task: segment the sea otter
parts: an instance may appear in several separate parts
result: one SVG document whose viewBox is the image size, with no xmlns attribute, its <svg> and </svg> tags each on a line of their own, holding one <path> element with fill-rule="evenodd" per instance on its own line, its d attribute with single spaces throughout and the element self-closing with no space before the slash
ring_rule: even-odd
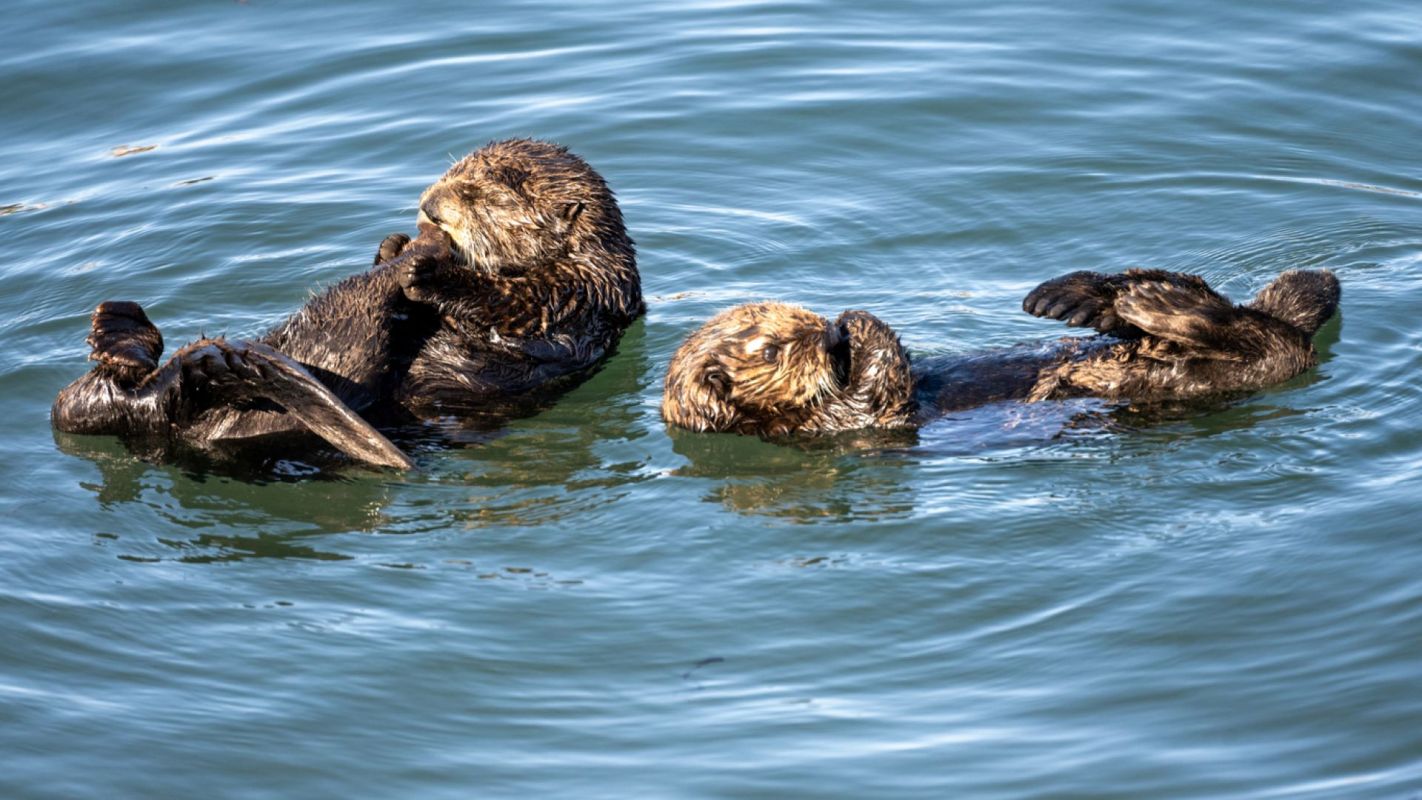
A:
<svg viewBox="0 0 1422 800">
<path fill-rule="evenodd" d="M 611 351 L 624 329 L 644 310 L 633 246 L 614 196 L 598 173 L 564 147 L 521 138 L 491 143 L 454 164 L 422 197 L 418 237 L 392 233 L 378 248 L 374 268 L 335 284 L 258 341 L 203 339 L 183 347 L 160 367 L 163 337 L 135 302 L 104 302 L 94 312 L 88 341 L 96 367 L 59 393 L 52 410 L 52 424 L 61 431 L 167 440 L 222 454 L 234 450 L 303 451 L 313 433 L 353 458 L 377 465 L 408 468 L 412 462 L 372 425 L 478 411 L 585 375 Z"/>
<path fill-rule="evenodd" d="M 422 415 L 475 413 L 494 401 L 527 393 L 600 363 L 644 308 L 634 249 L 613 194 L 596 171 L 565 149 L 539 142 L 515 141 L 492 144 L 458 163 L 422 195 L 420 207 L 421 240 L 430 229 L 447 234 L 460 258 L 406 257 L 389 238 L 385 246 L 399 255 L 398 278 L 407 298 L 435 309 L 443 324 L 416 355 L 399 389 L 400 404 Z"/>
<path fill-rule="evenodd" d="M 873 428 L 914 428 L 943 413 L 1002 400 L 1036 401 L 1085 396 L 1137 403 L 1190 398 L 1262 388 L 1300 373 L 1317 363 L 1311 338 L 1337 309 L 1341 289 L 1328 270 L 1285 271 L 1246 305 L 1234 305 L 1196 275 L 1135 268 L 1119 274 L 1076 272 L 1045 282 L 1027 294 L 1022 308 L 1033 315 L 1097 329 L 1097 335 L 961 356 L 937 356 L 913 364 L 892 328 L 865 311 L 846 311 L 833 323 L 805 309 L 780 303 L 756 303 L 725 310 L 689 336 L 674 355 L 666 377 L 661 411 L 668 424 L 698 431 L 736 432 L 769 438 Z"/>
</svg>

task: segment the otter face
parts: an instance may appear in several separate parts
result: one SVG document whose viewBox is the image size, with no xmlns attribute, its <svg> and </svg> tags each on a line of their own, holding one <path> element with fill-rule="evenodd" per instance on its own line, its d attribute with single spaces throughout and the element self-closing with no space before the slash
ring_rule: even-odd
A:
<svg viewBox="0 0 1422 800">
<path fill-rule="evenodd" d="M 756 410 L 792 409 L 812 403 L 841 383 L 831 353 L 841 339 L 839 332 L 823 317 L 798 307 L 775 303 L 760 303 L 734 308 L 715 317 L 694 336 L 704 345 L 700 367 L 702 380 L 720 388 L 730 402 L 739 407 Z"/>
<path fill-rule="evenodd" d="M 866 312 L 847 312 L 834 323 L 802 308 L 779 303 L 755 303 L 730 309 L 711 319 L 684 342 L 673 357 L 665 383 L 662 412 L 668 423 L 700 431 L 734 431 L 772 436 L 798 432 L 821 432 L 906 424 L 912 405 L 912 386 L 907 359 L 891 330 Z"/>
<path fill-rule="evenodd" d="M 489 144 L 460 160 L 422 194 L 419 220 L 444 230 L 471 267 L 492 273 L 519 274 L 539 268 L 565 256 L 582 238 L 594 235 L 601 216 L 617 207 L 603 180 L 581 159 L 560 146 L 533 140 L 511 140 Z"/>
</svg>

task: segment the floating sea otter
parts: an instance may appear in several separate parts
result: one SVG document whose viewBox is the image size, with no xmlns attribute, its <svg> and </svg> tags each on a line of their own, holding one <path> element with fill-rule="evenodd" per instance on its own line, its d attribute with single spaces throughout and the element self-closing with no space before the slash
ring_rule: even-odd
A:
<svg viewBox="0 0 1422 800">
<path fill-rule="evenodd" d="M 89 342 L 96 367 L 60 392 L 51 412 L 58 430 L 174 441 L 206 450 L 305 448 L 312 432 L 355 459 L 383 466 L 410 467 L 410 460 L 371 425 L 411 418 L 469 414 L 577 379 L 599 363 L 644 308 L 633 247 L 612 192 L 588 164 L 562 147 L 529 139 L 491 143 L 454 164 L 422 197 L 417 239 L 396 233 L 381 243 L 374 268 L 334 285 L 258 341 L 204 339 L 185 346 L 161 366 L 162 336 L 135 302 L 104 302 L 94 311 Z"/>
<path fill-rule="evenodd" d="M 1341 287 L 1329 270 L 1284 272 L 1247 305 L 1235 306 L 1196 276 L 1155 270 L 1133 270 L 1113 275 L 1077 271 L 1042 284 L 1027 295 L 1022 307 L 1033 315 L 1095 328 L 1101 335 L 963 356 L 939 356 L 913 365 L 892 329 L 866 311 L 846 311 L 833 323 L 805 309 L 778 303 L 747 304 L 717 314 L 677 349 L 666 377 L 661 413 L 668 423 L 698 431 L 729 431 L 771 437 L 873 428 L 912 428 L 946 412 L 1001 400 L 1040 400 L 1084 396 L 1139 402 L 1184 399 L 1264 387 L 1296 375 L 1317 363 L 1311 338 L 1337 309 Z"/>
</svg>

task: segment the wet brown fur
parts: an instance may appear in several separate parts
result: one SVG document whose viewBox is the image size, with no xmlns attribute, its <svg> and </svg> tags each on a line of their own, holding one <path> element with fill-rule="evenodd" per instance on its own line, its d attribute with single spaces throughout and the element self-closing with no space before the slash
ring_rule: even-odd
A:
<svg viewBox="0 0 1422 800">
<path fill-rule="evenodd" d="M 740 306 L 718 314 L 690 336 L 675 352 L 665 380 L 662 408 L 663 419 L 674 425 L 700 431 L 728 431 L 772 437 L 795 433 L 813 433 L 869 427 L 905 427 L 912 424 L 915 409 L 908 357 L 891 329 L 865 311 L 847 311 L 834 322 L 797 306 L 768 302 Z"/>
<path fill-rule="evenodd" d="M 407 297 L 437 309 L 443 323 L 411 365 L 400 392 L 401 403 L 421 413 L 458 413 L 478 408 L 490 399 L 531 391 L 559 377 L 584 371 L 603 360 L 625 329 L 644 309 L 634 249 L 615 198 L 603 179 L 585 161 L 561 147 L 545 142 L 514 140 L 493 143 L 454 164 L 421 198 L 420 222 L 447 233 L 463 264 L 437 259 L 406 262 L 399 276 Z"/>
<path fill-rule="evenodd" d="M 307 435 L 310 426 L 283 408 L 283 399 L 310 403 L 310 392 L 299 397 L 266 381 L 274 373 L 294 381 L 295 370 L 305 370 L 344 404 L 374 422 L 477 411 L 591 370 L 608 354 L 627 325 L 643 310 L 634 250 L 612 192 L 590 166 L 560 146 L 529 140 L 493 142 L 456 163 L 423 196 L 418 238 L 394 234 L 381 243 L 374 268 L 333 285 L 257 342 L 204 339 L 183 348 L 161 367 L 162 336 L 136 303 L 110 301 L 96 308 L 89 337 L 95 368 L 58 394 L 51 421 L 61 431 L 166 437 L 203 448 L 234 441 L 265 441 Z"/>
<path fill-rule="evenodd" d="M 750 304 L 721 312 L 690 336 L 675 353 L 666 377 L 661 414 L 669 424 L 700 431 L 731 431 L 771 437 L 797 433 L 823 433 L 856 429 L 913 427 L 944 412 L 1009 399 L 1033 401 L 1080 396 L 1142 402 L 1183 399 L 1258 388 L 1287 379 L 1317 363 L 1311 337 L 1336 310 L 1340 294 L 1336 278 L 1328 271 L 1286 271 L 1245 306 L 1232 305 L 1197 276 L 1154 270 L 1131 270 L 1114 276 L 1081 271 L 1042 283 L 1024 299 L 1024 309 L 1035 315 L 1095 328 L 1103 335 L 955 357 L 935 357 L 913 365 L 890 328 L 865 312 L 847 312 L 834 324 L 804 309 L 775 303 Z M 779 361 L 769 365 L 759 355 L 766 343 L 798 343 L 778 351 Z"/>
</svg>

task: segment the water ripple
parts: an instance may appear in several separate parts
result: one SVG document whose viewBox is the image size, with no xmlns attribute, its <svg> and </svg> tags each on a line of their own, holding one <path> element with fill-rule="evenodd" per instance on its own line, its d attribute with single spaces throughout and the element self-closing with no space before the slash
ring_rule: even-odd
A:
<svg viewBox="0 0 1422 800">
<path fill-rule="evenodd" d="M 338 11 L 265 3 L 22 3 L 11 9 L 0 207 L 5 252 L 0 364 L 6 395 L 0 623 L 7 632 L 0 795 L 85 797 L 292 794 L 502 795 L 1124 797 L 1407 797 L 1422 785 L 1412 632 L 1420 622 L 1416 533 L 1422 345 L 1412 312 L 1422 300 L 1415 76 L 1422 62 L 1414 8 L 1383 0 L 1355 4 L 967 3 L 723 0 L 591 7 L 556 1 L 502 5 L 344 3 Z M 617 191 L 636 241 L 650 309 L 603 371 L 548 410 L 495 431 L 459 432 L 457 448 L 412 432 L 416 474 L 324 474 L 296 461 L 261 477 L 144 462 L 111 438 L 53 435 L 45 417 L 56 390 L 85 369 L 87 314 L 106 297 L 142 301 L 173 348 L 204 332 L 255 333 L 283 318 L 316 289 L 364 268 L 385 233 L 412 230 L 418 193 L 454 159 L 492 138 L 552 137 L 589 158 Z M 1050 274 L 1134 265 L 1194 271 L 1242 301 L 1286 268 L 1332 268 L 1344 285 L 1342 316 L 1319 334 L 1320 367 L 1278 387 L 1228 403 L 1150 412 L 1081 404 L 1000 405 L 954 416 L 909 437 L 855 436 L 803 448 L 667 432 L 657 413 L 663 367 L 681 337 L 720 307 L 769 297 L 827 312 L 866 307 L 895 325 L 915 352 L 952 352 L 1060 336 L 1060 327 L 1020 313 L 1020 297 Z"/>
</svg>

